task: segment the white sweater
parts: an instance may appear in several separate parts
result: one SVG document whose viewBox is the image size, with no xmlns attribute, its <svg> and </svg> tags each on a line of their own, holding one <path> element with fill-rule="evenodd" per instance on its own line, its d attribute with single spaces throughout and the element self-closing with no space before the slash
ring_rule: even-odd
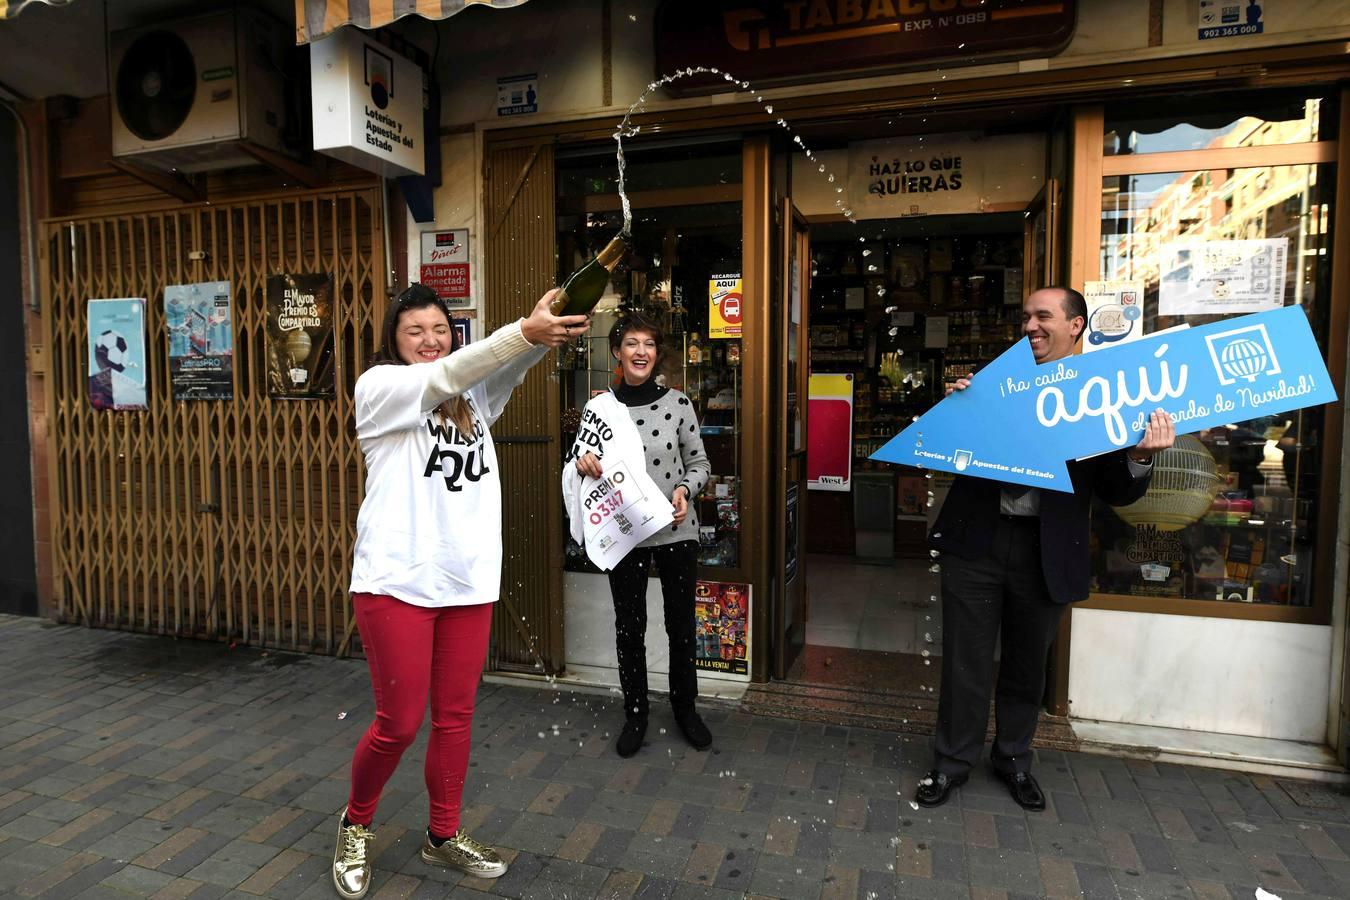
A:
<svg viewBox="0 0 1350 900">
<path fill-rule="evenodd" d="M 544 357 L 547 347 L 534 347 L 524 338 L 518 321 L 433 363 L 373 366 L 358 379 L 355 390 L 356 426 L 367 469 L 366 496 L 359 510 L 351 592 L 385 594 L 420 607 L 437 607 L 495 602 L 499 595 L 501 570 L 501 494 L 499 466 L 489 429 L 529 367 Z M 474 418 L 474 433 L 465 435 L 433 411 L 445 400 L 460 394 L 467 399 Z"/>
</svg>

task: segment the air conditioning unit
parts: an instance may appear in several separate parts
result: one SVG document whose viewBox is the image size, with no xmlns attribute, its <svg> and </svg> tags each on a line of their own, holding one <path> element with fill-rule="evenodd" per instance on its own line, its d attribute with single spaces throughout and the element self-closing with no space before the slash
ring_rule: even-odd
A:
<svg viewBox="0 0 1350 900">
<path fill-rule="evenodd" d="M 188 19 L 113 32 L 109 39 L 109 78 L 113 155 L 162 168 L 192 173 L 252 164 L 257 161 L 239 148 L 242 141 L 283 153 L 287 88 L 281 62 L 289 33 L 281 23 L 261 13 L 242 8 Z"/>
</svg>

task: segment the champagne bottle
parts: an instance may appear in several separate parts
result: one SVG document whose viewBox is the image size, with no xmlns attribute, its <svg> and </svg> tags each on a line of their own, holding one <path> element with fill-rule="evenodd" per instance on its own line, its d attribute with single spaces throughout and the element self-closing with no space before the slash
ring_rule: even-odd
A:
<svg viewBox="0 0 1350 900">
<path fill-rule="evenodd" d="M 581 315 L 591 312 L 603 294 L 613 272 L 627 249 L 622 236 L 615 236 L 600 252 L 596 257 L 588 262 L 570 276 L 549 306 L 554 316 Z"/>
</svg>

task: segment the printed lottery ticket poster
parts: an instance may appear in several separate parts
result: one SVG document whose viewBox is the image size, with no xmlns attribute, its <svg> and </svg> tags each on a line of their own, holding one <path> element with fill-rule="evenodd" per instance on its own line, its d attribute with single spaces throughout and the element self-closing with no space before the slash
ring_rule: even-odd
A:
<svg viewBox="0 0 1350 900">
<path fill-rule="evenodd" d="M 92 405 L 99 410 L 131 411 L 147 409 L 145 330 L 145 300 L 141 298 L 95 299 L 88 301 L 89 394 Z"/>
<path fill-rule="evenodd" d="M 1281 308 L 1284 304 L 1288 249 L 1288 238 L 1277 239 L 1167 242 L 1162 245 L 1159 292 L 1159 314 L 1167 316 L 1252 313 Z"/>
<path fill-rule="evenodd" d="M 700 581 L 695 586 L 695 610 L 696 668 L 749 677 L 750 619 L 751 585 L 745 584 Z"/>
<path fill-rule="evenodd" d="M 585 545 L 587 554 L 593 563 L 603 570 L 610 570 L 643 540 L 671 523 L 673 519 L 671 503 L 660 491 L 645 471 L 634 473 L 625 462 L 607 462 L 603 477 L 598 480 L 587 478 L 583 486 L 582 512 L 588 523 Z"/>
<path fill-rule="evenodd" d="M 269 394 L 274 399 L 329 398 L 335 395 L 333 308 L 333 277 L 327 273 L 269 275 L 266 284 L 267 316 L 267 358 Z"/>
<path fill-rule="evenodd" d="M 1083 352 L 1089 352 L 1121 342 L 1135 340 L 1144 335 L 1143 303 L 1144 299 L 1144 283 L 1136 281 L 1090 281 L 1085 284 L 1084 295 L 1088 310 L 1086 337 L 1082 344 Z"/>
<path fill-rule="evenodd" d="M 168 334 L 170 375 L 174 399 L 231 399 L 233 395 L 232 372 L 233 341 L 230 281 L 165 286 L 164 293 L 166 330 Z"/>
</svg>

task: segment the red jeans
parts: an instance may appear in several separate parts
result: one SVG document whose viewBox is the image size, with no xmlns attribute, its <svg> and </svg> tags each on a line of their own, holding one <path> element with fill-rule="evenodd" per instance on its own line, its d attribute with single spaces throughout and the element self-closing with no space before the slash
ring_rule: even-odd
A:
<svg viewBox="0 0 1350 900">
<path fill-rule="evenodd" d="M 352 782 L 346 817 L 354 823 L 370 826 L 383 788 L 406 750 L 418 733 L 430 698 L 433 723 L 425 761 L 425 779 L 430 801 L 430 830 L 438 836 L 452 836 L 458 830 L 463 789 L 470 749 L 470 731 L 477 687 L 486 655 L 493 603 L 435 608 L 418 607 L 384 595 L 354 594 L 353 605 L 371 674 L 377 715 L 357 745 L 352 765 Z"/>
</svg>

